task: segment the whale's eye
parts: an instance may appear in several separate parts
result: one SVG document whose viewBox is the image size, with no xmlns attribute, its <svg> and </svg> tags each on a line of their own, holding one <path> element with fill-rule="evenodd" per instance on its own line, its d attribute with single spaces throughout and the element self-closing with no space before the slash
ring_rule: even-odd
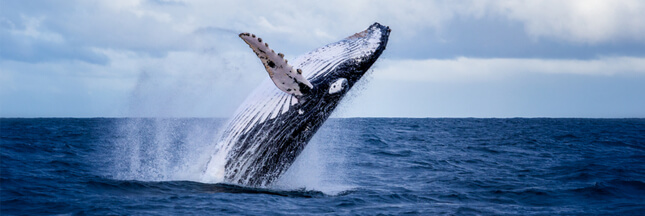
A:
<svg viewBox="0 0 645 216">
<path fill-rule="evenodd" d="M 346 87 L 348 83 L 347 84 L 347 79 L 343 78 L 339 78 L 330 85 L 329 90 L 329 94 L 333 94 L 337 93 L 341 91 Z"/>
</svg>

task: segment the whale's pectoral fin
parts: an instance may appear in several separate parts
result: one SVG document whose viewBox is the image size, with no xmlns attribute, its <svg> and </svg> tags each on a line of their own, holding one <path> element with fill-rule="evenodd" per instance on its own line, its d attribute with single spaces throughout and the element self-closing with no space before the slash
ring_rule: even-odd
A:
<svg viewBox="0 0 645 216">
<path fill-rule="evenodd" d="M 296 69 L 287 63 L 287 61 L 282 53 L 276 53 L 271 49 L 269 48 L 267 43 L 263 42 L 261 38 L 249 33 L 241 33 L 239 36 L 245 41 L 260 59 L 264 65 L 270 77 L 276 86 L 285 93 L 298 96 L 308 93 L 314 87 L 302 74 L 301 69 Z"/>
</svg>

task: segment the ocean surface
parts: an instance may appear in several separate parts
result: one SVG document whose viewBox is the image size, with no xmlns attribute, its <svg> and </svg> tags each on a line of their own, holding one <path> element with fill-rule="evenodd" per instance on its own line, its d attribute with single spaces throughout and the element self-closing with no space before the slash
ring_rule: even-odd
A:
<svg viewBox="0 0 645 216">
<path fill-rule="evenodd" d="M 252 188 L 218 182 L 204 177 L 203 172 L 206 163 L 214 150 L 219 131 L 227 121 L 223 119 L 154 119 L 150 118 L 94 119 L 57 118 L 49 119 L 4 119 L 0 120 L 0 215 L 220 215 L 224 214 L 245 215 L 487 215 L 645 215 L 645 119 L 473 119 L 469 118 L 427 119 L 377 118 L 329 119 L 290 168 L 275 184 L 265 188 Z"/>
</svg>

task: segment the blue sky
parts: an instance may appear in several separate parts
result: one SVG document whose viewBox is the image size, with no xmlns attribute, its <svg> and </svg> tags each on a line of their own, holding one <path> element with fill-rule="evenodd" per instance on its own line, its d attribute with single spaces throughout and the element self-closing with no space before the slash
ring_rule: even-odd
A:
<svg viewBox="0 0 645 216">
<path fill-rule="evenodd" d="M 645 117 L 645 2 L 637 0 L 503 1 L 332 1 L 311 2 L 291 1 L 165 1 L 161 0 L 59 1 L 18 1 L 0 0 L 0 117 L 110 117 L 133 116 L 170 117 L 228 117 L 266 75 L 261 64 L 236 34 L 249 31 L 260 36 L 289 59 L 362 30 L 375 21 L 393 28 L 388 48 L 362 82 L 350 94 L 334 116 L 346 117 Z"/>
</svg>

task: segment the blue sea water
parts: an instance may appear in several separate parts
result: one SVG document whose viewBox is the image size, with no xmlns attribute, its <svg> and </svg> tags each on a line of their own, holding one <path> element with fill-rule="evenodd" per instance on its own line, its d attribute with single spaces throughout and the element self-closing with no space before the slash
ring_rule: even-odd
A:
<svg viewBox="0 0 645 216">
<path fill-rule="evenodd" d="M 52 119 L 0 119 L 0 215 L 45 215 L 58 214 L 81 215 L 285 215 L 329 214 L 335 215 L 645 215 L 645 119 L 433 119 L 369 118 L 331 119 L 323 126 L 287 173 L 269 188 L 253 188 L 214 182 L 203 178 L 201 171 L 212 152 L 218 131 L 226 121 L 222 119 L 101 119 L 56 118 Z"/>
</svg>

